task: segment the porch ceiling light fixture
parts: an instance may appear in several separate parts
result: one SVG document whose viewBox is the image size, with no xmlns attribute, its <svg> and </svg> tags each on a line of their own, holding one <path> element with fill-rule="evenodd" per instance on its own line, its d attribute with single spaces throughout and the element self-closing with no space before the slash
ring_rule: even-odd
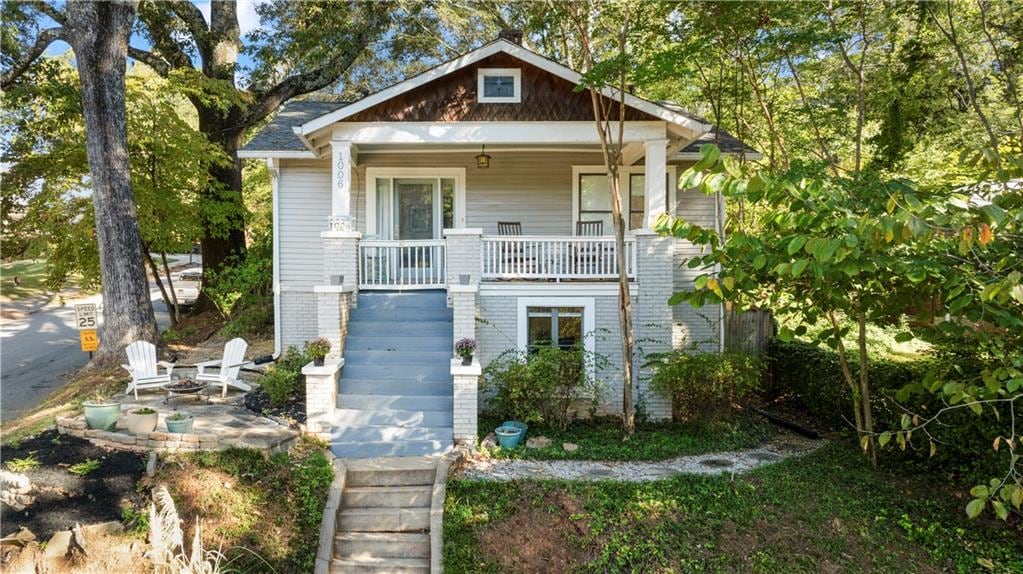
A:
<svg viewBox="0 0 1023 574">
<path fill-rule="evenodd" d="M 491 156 L 485 153 L 485 145 L 482 145 L 481 149 L 481 153 L 475 156 L 477 168 L 481 169 L 485 169 L 489 168 Z"/>
</svg>

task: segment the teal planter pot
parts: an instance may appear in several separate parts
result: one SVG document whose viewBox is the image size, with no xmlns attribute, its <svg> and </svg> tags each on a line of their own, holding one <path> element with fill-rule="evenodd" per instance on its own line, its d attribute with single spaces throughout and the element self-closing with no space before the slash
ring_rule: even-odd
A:
<svg viewBox="0 0 1023 574">
<path fill-rule="evenodd" d="M 176 420 L 171 417 L 164 418 L 169 433 L 191 433 L 194 421 L 194 417 L 190 415 L 183 416 L 183 418 Z"/>
<path fill-rule="evenodd" d="M 514 420 L 507 420 L 502 423 L 501 427 L 510 427 L 519 429 L 521 432 L 520 442 L 521 441 L 525 440 L 528 429 L 528 425 L 522 422 Z"/>
<path fill-rule="evenodd" d="M 500 426 L 495 431 L 500 447 L 506 449 L 512 449 L 518 446 L 522 437 L 522 430 L 514 427 Z"/>
<path fill-rule="evenodd" d="M 87 424 L 90 429 L 106 430 L 110 431 L 115 429 L 118 420 L 120 415 L 120 403 L 98 403 L 91 401 L 85 401 L 83 404 L 85 417 Z"/>
</svg>

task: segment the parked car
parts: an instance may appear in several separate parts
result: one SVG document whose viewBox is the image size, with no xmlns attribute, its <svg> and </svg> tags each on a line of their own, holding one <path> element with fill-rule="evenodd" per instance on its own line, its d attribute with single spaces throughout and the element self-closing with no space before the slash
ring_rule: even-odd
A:
<svg viewBox="0 0 1023 574">
<path fill-rule="evenodd" d="M 186 306 L 191 306 L 197 301 L 201 287 L 202 279 L 202 267 L 190 267 L 172 274 L 171 277 L 176 298 L 179 305 Z"/>
</svg>

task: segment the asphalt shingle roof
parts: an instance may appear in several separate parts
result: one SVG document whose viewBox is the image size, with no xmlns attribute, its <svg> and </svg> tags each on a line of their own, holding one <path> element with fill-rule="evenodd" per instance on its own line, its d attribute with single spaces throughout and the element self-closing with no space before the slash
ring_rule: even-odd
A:
<svg viewBox="0 0 1023 574">
<path fill-rule="evenodd" d="M 312 100 L 293 100 L 286 103 L 266 126 L 241 149 L 245 151 L 305 151 L 306 147 L 294 132 L 293 128 L 337 109 L 348 104 L 347 102 Z"/>
</svg>

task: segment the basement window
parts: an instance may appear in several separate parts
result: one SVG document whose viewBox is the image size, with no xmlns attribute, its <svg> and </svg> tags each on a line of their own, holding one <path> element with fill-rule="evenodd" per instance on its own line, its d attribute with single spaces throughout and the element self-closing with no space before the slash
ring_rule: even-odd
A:
<svg viewBox="0 0 1023 574">
<path fill-rule="evenodd" d="M 483 103 L 521 103 L 521 70 L 516 68 L 480 68 L 478 72 L 478 102 Z"/>
</svg>

